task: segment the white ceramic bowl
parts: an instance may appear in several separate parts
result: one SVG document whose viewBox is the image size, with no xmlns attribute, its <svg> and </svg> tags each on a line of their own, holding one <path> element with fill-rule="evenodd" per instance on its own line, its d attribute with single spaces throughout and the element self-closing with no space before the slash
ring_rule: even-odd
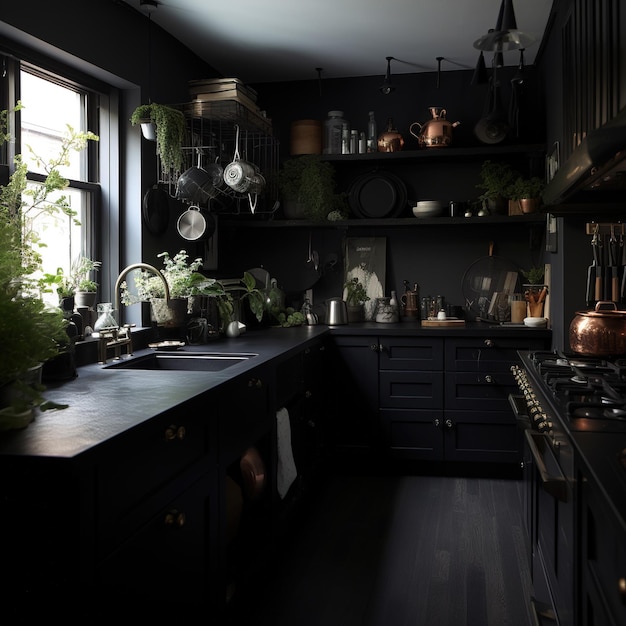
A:
<svg viewBox="0 0 626 626">
<path fill-rule="evenodd" d="M 411 208 L 415 217 L 432 217 L 437 216 L 441 214 L 443 209 L 441 202 L 437 201 L 426 200 L 417 202 L 415 206 Z"/>
<path fill-rule="evenodd" d="M 524 320 L 524 324 L 529 327 L 539 328 L 540 327 L 545 327 L 547 324 L 547 319 L 543 317 L 525 317 Z"/>
</svg>

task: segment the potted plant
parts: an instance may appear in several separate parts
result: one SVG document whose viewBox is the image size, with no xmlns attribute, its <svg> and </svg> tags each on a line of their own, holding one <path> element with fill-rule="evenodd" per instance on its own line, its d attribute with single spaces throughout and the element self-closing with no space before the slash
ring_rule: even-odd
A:
<svg viewBox="0 0 626 626">
<path fill-rule="evenodd" d="M 524 297 L 527 302 L 529 317 L 543 317 L 545 300 L 548 292 L 548 287 L 543 283 L 545 272 L 543 267 L 532 267 L 521 272 L 527 282 L 523 285 L 524 293 Z"/>
<path fill-rule="evenodd" d="M 230 325 L 234 322 L 238 322 L 245 316 L 241 306 L 246 303 L 257 321 L 260 324 L 269 305 L 268 299 L 264 293 L 256 287 L 256 278 L 248 272 L 244 272 L 243 277 L 237 280 L 228 280 L 221 283 L 224 289 L 224 293 L 219 296 L 217 301 L 218 309 L 221 322 L 221 331 L 227 332 Z M 234 293 L 238 297 L 232 297 Z M 236 334 L 240 334 L 238 328 Z"/>
<path fill-rule="evenodd" d="M 343 298 L 346 303 L 348 311 L 348 322 L 356 322 L 363 321 L 364 316 L 363 304 L 371 299 L 367 294 L 364 287 L 357 277 L 355 277 L 350 280 L 346 281 L 344 285 L 344 293 Z"/>
<path fill-rule="evenodd" d="M 524 214 L 536 212 L 541 205 L 541 198 L 545 185 L 545 181 L 539 177 L 534 177 L 528 178 L 518 177 L 511 185 L 509 192 L 509 197 L 514 206 L 509 209 L 509 214 Z"/>
<path fill-rule="evenodd" d="M 187 314 L 192 312 L 194 304 L 194 298 L 198 296 L 220 297 L 226 294 L 223 285 L 217 280 L 204 276 L 199 270 L 203 262 L 201 258 L 197 258 L 190 262 L 188 253 L 183 249 L 171 257 L 168 252 L 162 252 L 156 256 L 163 259 L 163 269 L 159 270 L 167 282 L 170 298 L 169 304 L 165 299 L 165 289 L 160 277 L 142 269 L 134 278 L 134 292 L 125 280 L 120 284 L 121 294 L 120 302 L 127 306 L 140 302 L 150 302 L 152 318 L 158 326 L 169 327 L 179 327 L 183 325 Z"/>
<path fill-rule="evenodd" d="M 41 280 L 34 277 L 41 272 L 41 258 L 37 251 L 38 234 L 32 230 L 28 215 L 33 211 L 44 211 L 53 216 L 65 210 L 64 200 L 48 201 L 49 194 L 64 188 L 67 183 L 59 174 L 60 158 L 45 163 L 46 179 L 40 189 L 27 188 L 26 166 L 18 155 L 15 160 L 15 170 L 6 184 L 0 187 L 0 336 L 2 340 L 2 358 L 0 362 L 0 430 L 24 427 L 33 419 L 35 406 L 43 410 L 64 406 L 46 401 L 42 394 L 41 371 L 43 363 L 57 356 L 68 346 L 67 323 L 60 308 L 47 306 L 41 298 Z M 67 278 L 61 270 L 50 277 L 50 285 L 55 285 L 60 296 L 69 294 Z M 8 139 L 7 121 L 9 111 L 0 111 L 0 143 Z M 73 134 L 74 139 L 67 137 L 63 143 L 62 150 L 85 147 Z"/>
<path fill-rule="evenodd" d="M 79 256 L 72 264 L 70 272 L 71 281 L 75 290 L 75 299 L 76 307 L 86 307 L 93 310 L 97 296 L 97 292 L 99 285 L 96 281 L 91 278 L 92 274 L 96 272 L 101 268 L 101 261 L 96 261 L 84 256 Z"/>
<path fill-rule="evenodd" d="M 489 213 L 503 214 L 507 212 L 508 199 L 510 196 L 510 187 L 519 175 L 509 164 L 500 162 L 495 162 L 487 160 L 482 163 L 480 171 L 481 182 L 476 187 L 484 191 L 479 198 L 487 209 Z"/>
<path fill-rule="evenodd" d="M 59 305 L 62 310 L 67 313 L 71 313 L 74 309 L 75 303 L 75 295 L 76 291 L 71 276 L 66 275 L 62 267 L 58 267 L 54 274 L 49 273 L 45 273 L 37 282 L 41 293 L 52 293 L 53 289 L 57 293 L 59 300 Z"/>
<path fill-rule="evenodd" d="M 145 125 L 148 121 L 155 125 L 155 135 L 162 174 L 168 175 L 172 172 L 181 172 L 183 168 L 183 156 L 182 147 L 184 143 L 186 131 L 186 123 L 184 115 L 181 111 L 172 107 L 155 103 L 141 105 L 135 109 L 130 118 L 132 125 Z"/>
<path fill-rule="evenodd" d="M 285 160 L 278 174 L 278 186 L 281 194 L 285 216 L 289 219 L 308 219 L 318 221 L 326 220 L 328 215 L 332 212 L 345 210 L 345 195 L 335 193 L 335 171 L 330 163 L 322 160 L 319 155 L 305 155 Z"/>
</svg>

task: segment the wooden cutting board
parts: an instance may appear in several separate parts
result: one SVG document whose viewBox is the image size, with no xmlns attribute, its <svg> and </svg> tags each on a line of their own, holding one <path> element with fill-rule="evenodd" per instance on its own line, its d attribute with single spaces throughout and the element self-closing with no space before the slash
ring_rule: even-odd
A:
<svg viewBox="0 0 626 626">
<path fill-rule="evenodd" d="M 428 319 L 421 322 L 421 327 L 457 327 L 465 325 L 465 320 L 461 319 L 432 320 Z"/>
</svg>

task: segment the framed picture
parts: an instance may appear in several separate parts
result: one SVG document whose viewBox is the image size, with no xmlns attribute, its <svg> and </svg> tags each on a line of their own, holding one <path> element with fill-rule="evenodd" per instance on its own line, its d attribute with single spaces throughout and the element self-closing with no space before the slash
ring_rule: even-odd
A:
<svg viewBox="0 0 626 626">
<path fill-rule="evenodd" d="M 345 282 L 358 278 L 370 299 L 364 306 L 364 317 L 367 322 L 375 319 L 376 299 L 385 295 L 386 256 L 386 237 L 372 237 L 370 238 L 347 238 L 345 254 Z"/>
</svg>

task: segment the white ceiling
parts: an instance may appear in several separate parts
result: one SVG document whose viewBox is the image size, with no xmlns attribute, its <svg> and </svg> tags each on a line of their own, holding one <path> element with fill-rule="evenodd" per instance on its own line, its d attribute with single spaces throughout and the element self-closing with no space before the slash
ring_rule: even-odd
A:
<svg viewBox="0 0 626 626">
<path fill-rule="evenodd" d="M 322 68 L 322 79 L 385 74 L 387 55 L 396 58 L 391 63 L 392 75 L 437 70 L 437 57 L 444 57 L 441 67 L 442 71 L 474 67 L 479 56 L 472 43 L 496 25 L 501 0 L 158 0 L 158 8 L 140 7 L 141 0 L 124 0 L 147 15 L 149 10 L 153 21 L 178 39 L 225 77 L 236 77 L 247 83 L 314 79 L 318 77 L 317 68 Z M 533 64 L 549 15 L 553 0 L 517 0 L 514 5 L 518 29 L 537 38 L 525 53 L 525 63 Z M 520 57 L 516 51 L 505 54 L 505 65 L 515 65 Z"/>
</svg>

